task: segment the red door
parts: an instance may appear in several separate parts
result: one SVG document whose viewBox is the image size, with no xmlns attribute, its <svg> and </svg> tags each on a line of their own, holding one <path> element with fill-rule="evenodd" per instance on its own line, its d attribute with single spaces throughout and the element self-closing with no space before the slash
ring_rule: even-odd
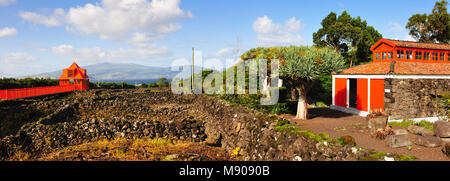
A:
<svg viewBox="0 0 450 181">
<path fill-rule="evenodd" d="M 335 78 L 335 104 L 336 106 L 347 107 L 347 79 L 345 78 Z"/>
<path fill-rule="evenodd" d="M 368 79 L 357 79 L 357 110 L 364 111 L 368 111 Z"/>
<path fill-rule="evenodd" d="M 380 110 L 383 111 L 384 109 L 384 79 L 371 79 L 370 85 L 371 83 L 370 94 L 370 110 L 373 111 L 377 110 L 376 111 Z"/>
</svg>

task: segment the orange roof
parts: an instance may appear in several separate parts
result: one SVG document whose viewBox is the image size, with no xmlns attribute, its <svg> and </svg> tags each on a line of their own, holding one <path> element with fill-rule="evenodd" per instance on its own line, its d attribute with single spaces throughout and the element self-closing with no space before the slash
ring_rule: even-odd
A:
<svg viewBox="0 0 450 181">
<path fill-rule="evenodd" d="M 395 61 L 390 62 L 373 62 L 353 67 L 346 69 L 342 72 L 337 74 L 346 75 L 384 75 L 388 74 L 407 75 L 450 75 L 450 63 L 429 63 L 411 62 Z"/>
<path fill-rule="evenodd" d="M 74 61 L 73 63 L 70 67 L 63 70 L 63 74 L 61 76 L 58 80 L 78 79 L 89 79 L 89 77 L 86 73 L 86 70 L 82 68 L 80 68 Z M 69 77 L 68 72 L 68 70 L 72 70 L 73 72 L 73 76 Z"/>
<path fill-rule="evenodd" d="M 409 41 L 398 40 L 386 39 L 382 38 L 376 43 L 372 46 L 371 50 L 373 51 L 375 47 L 377 47 L 379 44 L 384 42 L 385 43 L 394 47 L 417 48 L 424 49 L 444 50 L 450 50 L 450 44 L 446 44 L 428 43 L 419 42 Z"/>
</svg>

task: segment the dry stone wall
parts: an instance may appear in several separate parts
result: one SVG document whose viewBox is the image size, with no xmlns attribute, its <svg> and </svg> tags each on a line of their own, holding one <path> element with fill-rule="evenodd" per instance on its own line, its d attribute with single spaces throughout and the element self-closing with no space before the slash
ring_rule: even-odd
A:
<svg viewBox="0 0 450 181">
<path fill-rule="evenodd" d="M 444 110 L 440 106 L 440 96 L 445 92 L 450 90 L 450 79 L 385 79 L 384 84 L 385 89 L 390 89 L 390 92 L 385 92 L 384 103 L 385 112 L 389 115 L 391 119 L 407 119 L 416 118 L 435 117 L 444 115 Z"/>
<path fill-rule="evenodd" d="M 38 120 L 24 124 L 16 134 L 4 137 L 0 142 L 0 160 L 6 159 L 20 150 L 38 156 L 43 153 L 68 146 L 104 139 L 113 139 L 120 137 L 131 139 L 146 137 L 153 138 L 160 137 L 197 142 L 204 142 L 222 147 L 241 160 L 298 160 L 358 160 L 367 156 L 367 151 L 357 149 L 351 145 L 342 146 L 340 142 L 311 139 L 302 134 L 293 134 L 290 129 L 277 130 L 278 118 L 239 106 L 235 107 L 216 98 L 203 95 L 175 95 L 169 92 L 134 92 L 130 90 L 116 91 L 105 90 L 101 91 L 92 90 L 83 92 L 77 92 L 66 98 L 47 101 L 35 100 L 36 107 L 47 108 L 43 117 Z M 3 107 L 8 108 L 8 104 Z"/>
</svg>

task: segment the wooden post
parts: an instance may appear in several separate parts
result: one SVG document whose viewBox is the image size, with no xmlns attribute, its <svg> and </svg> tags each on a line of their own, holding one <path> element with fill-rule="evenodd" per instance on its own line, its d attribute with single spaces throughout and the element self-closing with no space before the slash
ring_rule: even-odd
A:
<svg viewBox="0 0 450 181">
<path fill-rule="evenodd" d="M 194 91 L 194 47 L 192 47 L 192 70 L 191 85 L 191 90 Z"/>
</svg>

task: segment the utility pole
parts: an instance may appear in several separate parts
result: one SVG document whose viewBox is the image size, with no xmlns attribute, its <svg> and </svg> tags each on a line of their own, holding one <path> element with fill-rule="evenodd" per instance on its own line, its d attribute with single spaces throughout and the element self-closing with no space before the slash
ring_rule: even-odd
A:
<svg viewBox="0 0 450 181">
<path fill-rule="evenodd" d="M 194 47 L 192 47 L 192 71 L 191 86 L 191 90 L 194 91 Z"/>
</svg>

